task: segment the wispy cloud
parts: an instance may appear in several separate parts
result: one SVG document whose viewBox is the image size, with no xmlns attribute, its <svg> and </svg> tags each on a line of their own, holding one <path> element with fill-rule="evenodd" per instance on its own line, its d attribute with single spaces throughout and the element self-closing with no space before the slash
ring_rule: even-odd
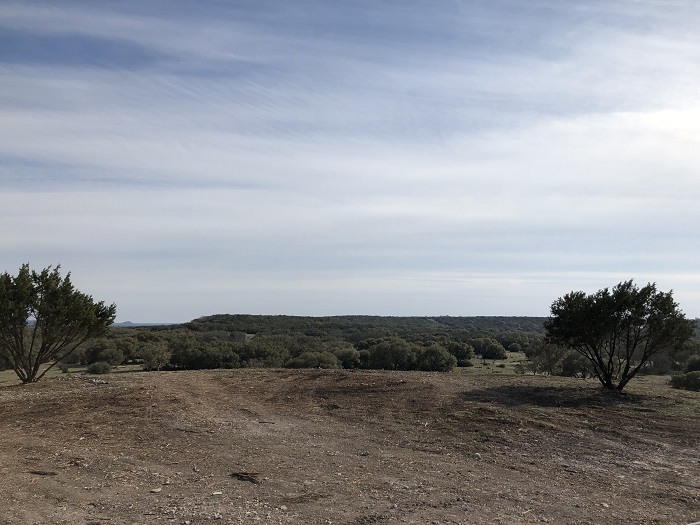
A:
<svg viewBox="0 0 700 525">
<path fill-rule="evenodd" d="M 121 320 L 179 321 L 214 312 L 444 314 L 544 314 L 554 297 L 579 286 L 595 289 L 632 277 L 673 289 L 691 315 L 700 315 L 700 287 L 696 268 L 700 149 L 699 7 L 685 2 L 627 1 L 536 2 L 496 1 L 323 3 L 319 2 L 66 2 L 19 2 L 0 5 L 0 171 L 2 266 L 10 272 L 27 260 L 38 267 L 60 261 L 94 296 L 118 302 Z"/>
</svg>

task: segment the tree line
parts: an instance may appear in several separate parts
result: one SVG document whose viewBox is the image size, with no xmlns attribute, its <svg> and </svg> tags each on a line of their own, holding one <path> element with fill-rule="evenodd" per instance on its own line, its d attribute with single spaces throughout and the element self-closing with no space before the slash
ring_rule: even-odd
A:
<svg viewBox="0 0 700 525">
<path fill-rule="evenodd" d="M 116 316 L 116 308 L 74 289 L 69 274 L 62 278 L 59 267 L 34 271 L 26 263 L 15 277 L 6 272 L 0 276 L 0 365 L 12 368 L 23 383 L 36 381 L 57 364 L 65 367 L 73 363 L 89 364 L 97 372 L 125 362 L 140 363 L 146 370 L 258 367 L 323 368 L 363 368 L 397 370 L 451 371 L 455 366 L 469 366 L 476 354 L 485 359 L 505 359 L 509 352 L 523 352 L 531 358 L 528 367 L 536 373 L 591 375 L 606 388 L 621 391 L 635 375 L 666 366 L 673 368 L 685 358 L 685 378 L 675 379 L 675 386 L 689 388 L 700 380 L 693 364 L 700 353 L 695 322 L 687 319 L 670 292 L 660 292 L 652 282 L 641 288 L 630 280 L 592 294 L 574 291 L 552 302 L 549 318 L 503 317 L 392 317 L 358 316 L 317 317 L 225 315 L 207 316 L 182 325 L 109 329 Z"/>
<path fill-rule="evenodd" d="M 108 334 L 89 343 L 63 361 L 65 365 L 104 362 L 114 366 L 124 363 L 138 363 L 148 370 L 172 370 L 264 367 L 374 369 L 397 370 L 449 371 L 458 366 L 470 366 L 477 355 L 487 359 L 506 359 L 508 351 L 515 352 L 527 348 L 542 336 L 538 334 L 505 332 L 486 334 L 463 331 L 412 331 L 404 326 L 399 330 L 361 330 L 361 326 L 344 335 L 340 332 L 321 332 L 304 328 L 307 318 L 299 318 L 301 329 L 297 330 L 286 318 L 283 329 L 271 322 L 266 330 L 256 329 L 256 334 L 245 331 L 227 331 L 219 324 L 216 330 L 194 330 L 186 325 L 151 327 L 114 327 Z M 264 320 L 253 316 L 255 323 Z"/>
</svg>

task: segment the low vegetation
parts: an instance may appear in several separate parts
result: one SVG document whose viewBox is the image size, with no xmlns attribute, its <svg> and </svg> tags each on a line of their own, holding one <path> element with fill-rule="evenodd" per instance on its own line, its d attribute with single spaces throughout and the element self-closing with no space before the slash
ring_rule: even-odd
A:
<svg viewBox="0 0 700 525">
<path fill-rule="evenodd" d="M 11 368 L 23 382 L 35 382 L 57 365 L 63 373 L 79 368 L 92 373 L 104 373 L 122 365 L 137 366 L 146 371 L 253 368 L 379 369 L 385 370 L 450 372 L 457 367 L 468 368 L 476 363 L 506 372 L 597 378 L 606 387 L 622 390 L 635 374 L 676 374 L 672 384 L 680 388 L 693 388 L 693 376 L 685 376 L 700 369 L 700 346 L 696 326 L 683 315 L 669 293 L 658 292 L 651 284 L 640 289 L 629 281 L 591 295 L 575 291 L 554 302 L 550 318 L 520 317 L 398 317 L 352 316 L 314 317 L 234 315 L 223 314 L 203 317 L 181 325 L 109 327 L 115 317 L 116 305 L 107 306 L 74 289 L 69 276 L 61 277 L 58 267 L 36 272 L 23 265 L 16 277 L 6 273 L 0 276 L 0 368 Z M 524 354 L 528 360 L 511 359 Z"/>
<path fill-rule="evenodd" d="M 76 372 L 94 363 L 103 362 L 115 367 L 128 365 L 150 371 L 171 370 L 258 368 L 305 368 L 415 370 L 447 372 L 457 367 L 497 372 L 593 378 L 591 363 L 574 350 L 544 341 L 544 318 L 537 318 L 539 324 L 532 323 L 534 318 L 395 318 L 358 316 L 321 318 L 278 316 L 215 315 L 179 325 L 112 327 L 106 335 L 90 341 L 60 361 L 61 369 Z M 658 353 L 639 372 L 643 374 L 677 374 L 694 370 L 700 361 L 700 342 L 692 338 L 681 347 Z"/>
<path fill-rule="evenodd" d="M 232 368 L 302 368 L 412 370 L 448 372 L 457 367 L 470 367 L 474 359 L 500 360 L 542 342 L 542 319 L 533 324 L 533 318 L 401 318 L 358 316 L 317 318 L 280 316 L 218 315 L 199 319 L 182 325 L 115 327 L 105 336 L 94 340 L 63 362 L 86 365 L 101 361 L 114 365 L 140 363 L 145 370 L 182 370 Z"/>
<path fill-rule="evenodd" d="M 693 371 L 684 374 L 680 374 L 672 376 L 670 381 L 671 385 L 675 388 L 696 391 L 700 391 L 700 371 Z"/>
<path fill-rule="evenodd" d="M 112 370 L 112 365 L 107 362 L 100 361 L 98 362 L 94 362 L 87 366 L 86 372 L 90 374 L 109 374 Z"/>
</svg>

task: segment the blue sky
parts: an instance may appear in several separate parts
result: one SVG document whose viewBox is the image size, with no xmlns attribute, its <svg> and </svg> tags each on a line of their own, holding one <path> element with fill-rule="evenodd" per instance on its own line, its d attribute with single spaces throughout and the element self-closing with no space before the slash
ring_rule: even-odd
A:
<svg viewBox="0 0 700 525">
<path fill-rule="evenodd" d="M 283 0 L 112 1 L 56 0 L 49 2 L 1 2 L 0 13 L 0 270 L 15 273 L 24 261 L 37 268 L 60 263 L 81 290 L 118 305 L 118 321 L 180 322 L 215 313 L 431 315 L 546 315 L 553 300 L 571 290 L 593 291 L 631 278 L 670 290 L 689 317 L 700 316 L 700 117 L 700 3 L 684 1 L 622 0 L 359 1 Z"/>
</svg>

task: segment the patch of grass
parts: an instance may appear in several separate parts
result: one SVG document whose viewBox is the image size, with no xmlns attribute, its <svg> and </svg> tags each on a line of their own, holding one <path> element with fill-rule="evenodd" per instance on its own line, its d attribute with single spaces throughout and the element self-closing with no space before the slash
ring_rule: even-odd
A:
<svg viewBox="0 0 700 525">
<path fill-rule="evenodd" d="M 41 379 L 43 380 L 61 376 L 66 377 L 66 375 L 75 374 L 82 374 L 87 373 L 87 365 L 70 365 L 67 374 L 61 371 L 60 365 L 56 365 Z M 0 383 L 5 382 L 18 382 L 19 380 L 13 370 L 4 370 L 0 372 Z M 128 364 L 130 365 L 122 365 L 112 368 L 112 373 L 119 372 L 127 372 L 140 371 L 142 370 L 140 365 Z"/>
<path fill-rule="evenodd" d="M 0 371 L 0 382 L 5 382 L 19 381 L 17 376 L 12 369 L 8 370 Z M 63 374 L 59 366 L 57 365 L 50 370 L 44 377 L 44 379 L 59 376 Z M 71 366 L 71 373 L 73 370 Z"/>
<path fill-rule="evenodd" d="M 518 363 L 524 363 L 528 360 L 523 352 L 507 352 L 508 356 L 505 360 L 483 360 L 477 357 L 472 359 L 473 366 L 459 368 L 460 372 L 471 374 L 480 374 L 487 373 L 489 374 L 498 373 L 507 375 L 516 374 L 515 368 Z"/>
</svg>

